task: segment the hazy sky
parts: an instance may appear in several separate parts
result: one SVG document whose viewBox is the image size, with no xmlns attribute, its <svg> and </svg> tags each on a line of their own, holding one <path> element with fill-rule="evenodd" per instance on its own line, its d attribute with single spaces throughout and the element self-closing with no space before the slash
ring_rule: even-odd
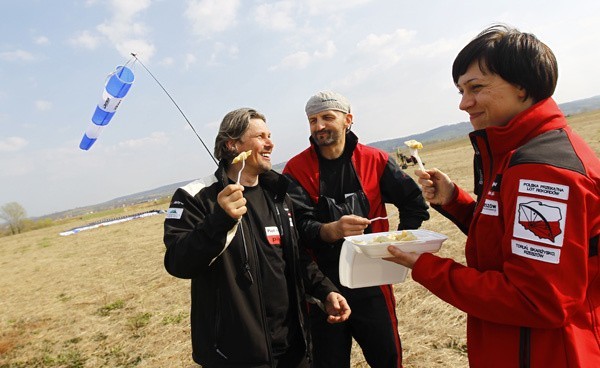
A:
<svg viewBox="0 0 600 368">
<path fill-rule="evenodd" d="M 239 107 L 254 107 L 265 114 L 275 142 L 274 163 L 283 162 L 307 146 L 309 133 L 304 110 L 305 101 L 318 90 L 333 89 L 345 94 L 352 102 L 355 119 L 354 130 L 364 143 L 400 137 L 467 120 L 466 114 L 458 110 L 459 97 L 450 77 L 451 62 L 463 46 L 485 27 L 499 21 L 535 34 L 552 48 L 558 58 L 560 78 L 554 98 L 560 103 L 600 95 L 600 30 L 600 2 L 596 0 L 563 2 L 529 1 L 300 0 L 296 1 L 226 0 L 12 0 L 0 1 L 1 23 L 0 66 L 0 205 L 15 201 L 22 205 L 32 217 L 96 203 L 176 182 L 207 176 L 216 166 L 169 98 L 139 64 L 134 65 L 135 82 L 109 125 L 89 152 L 77 147 L 102 93 L 107 74 L 128 61 L 133 51 L 167 89 L 212 151 L 217 127 L 225 113 Z"/>
</svg>

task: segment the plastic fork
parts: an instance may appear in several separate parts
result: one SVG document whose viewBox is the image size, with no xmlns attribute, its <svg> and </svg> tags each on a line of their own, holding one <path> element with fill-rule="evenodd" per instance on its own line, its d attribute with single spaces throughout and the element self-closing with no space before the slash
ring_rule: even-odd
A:
<svg viewBox="0 0 600 368">
<path fill-rule="evenodd" d="M 237 182 L 238 185 L 240 182 L 241 174 L 243 170 L 245 167 L 245 163 L 246 159 L 242 160 L 242 166 L 238 173 Z"/>
<path fill-rule="evenodd" d="M 387 214 L 389 215 L 381 217 L 377 217 L 369 219 L 370 222 L 374 221 L 388 219 L 388 218 L 397 214 L 397 212 L 393 212 L 395 213 Z"/>
<path fill-rule="evenodd" d="M 425 171 L 425 169 L 421 159 L 418 153 L 418 150 L 413 148 L 410 148 L 411 154 L 416 160 L 418 165 L 421 170 L 421 171 Z"/>
<path fill-rule="evenodd" d="M 416 160 L 419 167 L 422 171 L 425 171 L 425 169 L 421 159 L 418 153 L 418 149 L 419 149 L 423 148 L 422 144 L 419 142 L 415 140 L 410 140 L 404 142 L 407 147 L 408 145 L 411 154 Z"/>
</svg>

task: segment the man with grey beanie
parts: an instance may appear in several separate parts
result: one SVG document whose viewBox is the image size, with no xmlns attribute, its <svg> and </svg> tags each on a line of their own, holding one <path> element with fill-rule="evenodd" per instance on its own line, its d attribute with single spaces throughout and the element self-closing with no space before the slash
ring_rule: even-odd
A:
<svg viewBox="0 0 600 368">
<path fill-rule="evenodd" d="M 305 107 L 310 129 L 310 147 L 289 160 L 282 172 L 294 181 L 289 193 L 295 203 L 294 210 L 301 239 L 313 256 L 323 273 L 333 281 L 352 306 L 353 312 L 347 322 L 335 326 L 327 324 L 325 314 L 317 308 L 311 308 L 311 329 L 313 340 L 314 368 L 329 367 L 342 368 L 350 366 L 352 338 L 359 344 L 368 363 L 371 367 L 393 368 L 402 367 L 402 354 L 392 285 L 349 289 L 340 284 L 338 268 L 341 246 L 346 236 L 389 231 L 388 220 L 372 221 L 367 219 L 387 215 L 385 203 L 395 204 L 399 211 L 399 229 L 416 229 L 429 218 L 428 207 L 423 198 L 420 189 L 413 179 L 401 170 L 393 158 L 384 151 L 358 143 L 358 137 L 350 130 L 353 123 L 350 102 L 341 94 L 330 91 L 322 91 L 311 97 Z"/>
</svg>

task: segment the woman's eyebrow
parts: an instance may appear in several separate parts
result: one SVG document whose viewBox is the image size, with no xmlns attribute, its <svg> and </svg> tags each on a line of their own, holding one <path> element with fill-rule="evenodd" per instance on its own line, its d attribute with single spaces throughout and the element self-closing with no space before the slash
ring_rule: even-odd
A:
<svg viewBox="0 0 600 368">
<path fill-rule="evenodd" d="M 456 83 L 456 85 L 457 87 L 461 85 L 466 85 L 472 83 L 472 82 L 477 80 L 480 78 L 478 77 L 474 77 L 472 78 L 467 80 L 461 83 Z"/>
</svg>

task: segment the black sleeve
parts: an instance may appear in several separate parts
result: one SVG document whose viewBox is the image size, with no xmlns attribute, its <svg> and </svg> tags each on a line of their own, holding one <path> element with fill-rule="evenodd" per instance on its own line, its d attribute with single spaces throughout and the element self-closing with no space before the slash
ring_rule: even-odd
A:
<svg viewBox="0 0 600 368">
<path fill-rule="evenodd" d="M 322 225 L 317 219 L 314 205 L 308 193 L 293 177 L 288 174 L 284 174 L 291 180 L 290 186 L 288 188 L 288 193 L 293 202 L 294 214 L 300 237 L 305 246 L 310 249 L 325 243 L 320 239 L 320 229 Z"/>
<path fill-rule="evenodd" d="M 306 293 L 324 302 L 327 296 L 330 292 L 340 292 L 331 281 L 323 274 L 302 245 L 300 242 L 299 253 L 300 258 L 299 263 L 303 276 Z"/>
<path fill-rule="evenodd" d="M 320 270 L 318 266 L 307 251 L 303 242 L 298 241 L 298 267 L 300 271 L 305 289 L 306 294 L 318 299 L 319 300 L 324 303 L 328 294 L 331 292 L 339 292 L 339 291 L 330 279 L 325 276 Z M 288 198 L 291 200 L 287 203 L 291 206 L 293 220 L 296 225 L 296 229 L 298 230 L 296 214 L 296 203 L 289 193 L 289 186 L 288 189 Z M 294 238 L 298 239 L 299 235 L 296 230 Z"/>
<path fill-rule="evenodd" d="M 395 161 L 390 157 L 388 160 L 380 181 L 380 188 L 384 202 L 394 204 L 399 210 L 399 220 L 398 230 L 409 229 L 416 229 L 420 227 L 422 222 L 429 219 L 428 206 L 423 198 L 421 190 L 417 183 L 407 174 L 401 170 Z"/>
<path fill-rule="evenodd" d="M 186 279 L 196 277 L 209 266 L 212 261 L 222 252 L 226 245 L 227 235 L 236 226 L 236 220 L 227 215 L 224 211 L 216 202 L 216 194 L 214 201 L 204 203 L 180 188 L 174 193 L 164 224 L 164 236 L 163 240 L 166 247 L 164 262 L 166 270 L 173 276 Z"/>
</svg>

